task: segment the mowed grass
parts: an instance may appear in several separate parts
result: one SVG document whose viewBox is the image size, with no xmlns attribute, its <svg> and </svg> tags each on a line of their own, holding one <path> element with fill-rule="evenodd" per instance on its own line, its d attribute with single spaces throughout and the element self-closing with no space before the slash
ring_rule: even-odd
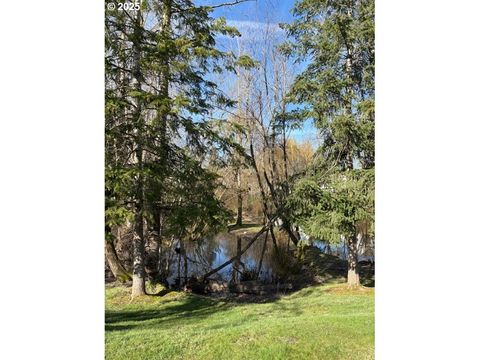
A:
<svg viewBox="0 0 480 360">
<path fill-rule="evenodd" d="M 129 289 L 124 287 L 106 288 L 106 360 L 198 359 L 374 359 L 374 290 L 369 287 L 351 291 L 342 284 L 306 288 L 296 293 L 268 303 L 235 303 L 210 299 L 193 295 L 172 292 L 162 297 L 150 296 L 130 302 Z"/>
</svg>

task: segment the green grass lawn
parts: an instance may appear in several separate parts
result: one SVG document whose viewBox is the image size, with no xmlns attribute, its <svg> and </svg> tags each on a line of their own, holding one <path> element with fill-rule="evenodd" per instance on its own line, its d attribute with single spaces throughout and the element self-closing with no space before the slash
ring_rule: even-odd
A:
<svg viewBox="0 0 480 360">
<path fill-rule="evenodd" d="M 162 297 L 150 296 L 130 302 L 129 289 L 124 287 L 109 287 L 106 291 L 106 359 L 144 360 L 161 359 L 350 359 L 374 359 L 374 290 L 370 288 L 361 288 L 357 290 L 349 290 L 342 284 L 306 288 L 296 293 L 268 303 L 236 303 L 209 299 L 192 295 L 172 292 Z"/>
</svg>

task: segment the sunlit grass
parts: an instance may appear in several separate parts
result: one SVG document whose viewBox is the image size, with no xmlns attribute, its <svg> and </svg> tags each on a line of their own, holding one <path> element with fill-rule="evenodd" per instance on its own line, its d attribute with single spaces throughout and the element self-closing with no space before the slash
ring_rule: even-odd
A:
<svg viewBox="0 0 480 360">
<path fill-rule="evenodd" d="M 230 225 L 229 226 L 229 232 L 240 235 L 245 233 L 248 234 L 253 234 L 258 232 L 262 229 L 263 225 L 262 224 L 250 223 L 243 223 L 245 224 L 239 226 L 234 224 Z"/>
<path fill-rule="evenodd" d="M 114 287 L 106 289 L 106 359 L 116 359 L 141 360 L 160 359 L 365 359 L 374 359 L 374 290 L 370 288 L 361 288 L 357 290 L 346 289 L 344 284 L 310 287 L 276 301 L 256 304 L 239 304 L 172 292 L 162 297 L 150 296 L 130 301 L 128 288 Z"/>
</svg>

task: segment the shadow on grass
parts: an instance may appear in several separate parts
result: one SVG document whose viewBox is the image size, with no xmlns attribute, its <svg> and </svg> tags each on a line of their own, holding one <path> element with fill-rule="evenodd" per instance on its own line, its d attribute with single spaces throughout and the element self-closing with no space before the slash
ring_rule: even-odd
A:
<svg viewBox="0 0 480 360">
<path fill-rule="evenodd" d="M 230 308 L 232 305 L 228 303 L 221 303 L 217 301 L 192 296 L 182 299 L 182 302 L 172 306 L 166 306 L 159 309 L 152 309 L 128 310 L 116 311 L 106 310 L 105 315 L 105 331 L 112 331 L 127 330 L 145 325 L 149 320 L 155 320 L 156 325 L 160 324 L 164 325 L 169 322 L 174 321 L 205 318 L 213 314 Z"/>
<path fill-rule="evenodd" d="M 218 313 L 229 310 L 237 306 L 241 306 L 244 302 L 233 299 L 230 301 L 221 301 L 208 299 L 197 295 L 193 295 L 181 300 L 182 302 L 172 306 L 163 306 L 157 309 L 148 308 L 146 309 L 124 310 L 116 311 L 106 310 L 105 315 L 105 332 L 133 330 L 132 329 L 156 327 L 163 328 L 168 328 L 172 326 L 177 326 L 182 322 L 188 322 L 195 323 Z M 264 313 L 259 313 L 247 314 L 232 322 L 221 323 L 209 326 L 208 329 L 213 330 L 236 327 L 252 321 L 261 320 L 261 317 L 269 315 L 272 309 L 266 309 Z M 279 300 L 280 296 L 269 298 L 266 302 L 275 302 L 274 307 L 275 311 L 280 310 L 286 317 L 301 315 L 303 312 L 294 306 L 275 301 Z"/>
<path fill-rule="evenodd" d="M 143 308 L 143 304 L 130 310 L 105 310 L 105 332 L 132 330 L 136 328 L 162 327 L 166 328 L 177 325 L 181 322 L 195 323 L 197 321 L 244 304 L 253 303 L 274 303 L 274 309 L 279 311 L 287 317 L 301 315 L 302 311 L 290 304 L 277 301 L 289 293 L 293 295 L 302 289 L 298 296 L 307 296 L 313 293 L 319 285 L 314 285 L 315 281 L 325 284 L 329 283 L 344 282 L 346 277 L 346 261 L 333 256 L 319 253 L 318 249 L 312 247 L 306 250 L 304 263 L 309 265 L 310 271 L 293 281 L 295 285 L 294 291 L 272 293 L 265 295 L 259 295 L 243 294 L 232 296 L 209 297 L 201 295 L 189 295 L 174 303 L 167 301 L 158 303 L 158 308 L 150 306 Z M 259 319 L 266 314 L 258 312 L 254 314 L 249 314 L 232 322 L 211 325 L 210 329 L 219 329 L 239 326 L 245 322 Z M 359 264 L 361 281 L 363 286 L 374 287 L 374 268 L 366 264 Z M 154 295 L 149 295 L 153 298 L 166 296 L 171 290 L 165 289 Z"/>
</svg>

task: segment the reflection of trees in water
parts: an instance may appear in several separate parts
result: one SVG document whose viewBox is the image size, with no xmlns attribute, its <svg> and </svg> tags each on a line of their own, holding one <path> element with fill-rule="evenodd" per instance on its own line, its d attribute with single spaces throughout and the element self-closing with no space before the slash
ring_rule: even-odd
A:
<svg viewBox="0 0 480 360">
<path fill-rule="evenodd" d="M 241 234 L 237 235 L 233 233 L 222 233 L 212 237 L 204 238 L 194 241 L 185 241 L 183 245 L 188 263 L 188 277 L 195 276 L 200 276 L 215 267 L 223 263 L 233 257 L 237 255 L 237 236 L 240 236 L 242 240 L 242 248 L 248 243 L 249 237 Z M 256 272 L 258 266 L 262 255 L 265 237 L 261 236 L 241 257 L 241 262 L 240 271 Z M 273 279 L 272 266 L 273 246 L 270 233 L 268 235 L 267 242 L 262 262 L 262 267 L 259 274 L 259 279 L 265 281 L 270 281 Z M 169 282 L 174 283 L 178 277 L 178 268 L 182 273 L 184 270 L 184 257 L 176 253 L 170 265 L 170 271 Z M 218 279 L 227 281 L 232 278 L 233 266 L 231 265 L 221 271 L 216 275 Z M 288 236 L 279 231 L 275 233 L 278 244 L 287 246 Z M 180 247 L 178 240 L 171 250 Z M 181 273 L 182 282 L 186 274 Z"/>
<path fill-rule="evenodd" d="M 251 273 L 256 272 L 262 255 L 265 237 L 261 236 L 258 240 L 254 242 L 248 250 L 242 255 L 241 260 L 244 265 L 243 269 Z M 219 264 L 237 255 L 237 235 L 230 233 L 218 234 L 214 240 L 217 241 L 224 253 L 225 257 Z M 272 270 L 273 242 L 272 244 L 271 234 L 268 234 L 266 246 L 261 264 L 262 266 L 259 273 L 259 279 L 267 281 L 272 280 L 273 275 Z M 275 236 L 278 244 L 287 246 L 288 237 L 282 232 L 276 232 Z M 242 248 L 245 246 L 249 239 L 249 238 L 240 234 L 242 241 Z M 228 279 L 231 278 L 232 268 L 230 265 L 229 268 Z"/>
<path fill-rule="evenodd" d="M 219 250 L 219 245 L 214 242 L 211 238 L 203 238 L 196 241 L 189 242 L 187 249 L 187 255 L 193 263 L 192 275 L 196 275 L 200 272 L 203 273 L 209 270 L 211 266 L 215 260 L 217 251 Z"/>
<path fill-rule="evenodd" d="M 337 243 L 335 244 L 317 240 L 313 241 L 313 245 L 320 249 L 324 253 L 340 257 L 341 259 L 346 260 L 348 252 L 348 248 L 343 238 Z M 360 239 L 358 243 L 358 250 L 359 260 L 366 260 L 370 259 L 374 260 L 375 254 L 374 250 L 375 244 L 373 236 L 372 238 L 368 238 Z"/>
<path fill-rule="evenodd" d="M 215 242 L 207 238 L 203 238 L 193 241 L 185 241 L 181 242 L 177 239 L 173 249 L 177 249 L 177 252 L 174 257 L 170 269 L 170 275 L 168 279 L 170 283 L 178 283 L 179 269 L 181 273 L 181 279 L 185 280 L 185 259 L 187 262 L 187 277 L 197 276 L 206 272 L 211 269 L 211 265 L 214 261 L 219 247 Z"/>
</svg>

